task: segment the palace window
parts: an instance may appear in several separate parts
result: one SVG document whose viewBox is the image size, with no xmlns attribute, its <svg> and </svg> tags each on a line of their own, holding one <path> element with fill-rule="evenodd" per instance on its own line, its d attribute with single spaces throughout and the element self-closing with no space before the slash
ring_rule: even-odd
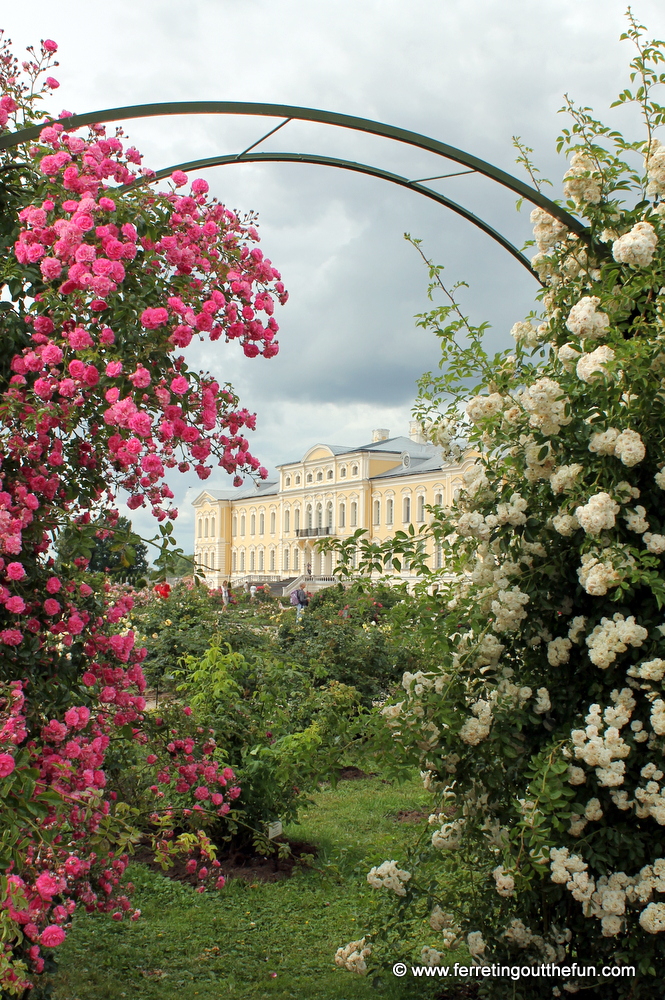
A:
<svg viewBox="0 0 665 1000">
<path fill-rule="evenodd" d="M 328 480 L 332 480 L 333 478 L 333 470 L 331 469 L 329 469 L 327 473 L 327 478 Z"/>
<path fill-rule="evenodd" d="M 346 466 L 342 466 L 340 470 L 340 478 L 346 478 L 347 472 Z"/>
<path fill-rule="evenodd" d="M 250 550 L 250 560 L 249 567 L 250 571 L 254 571 L 255 569 L 255 554 L 254 550 Z"/>
<path fill-rule="evenodd" d="M 357 476 L 358 474 L 358 466 L 356 465 L 355 464 L 352 468 L 352 476 Z"/>
<path fill-rule="evenodd" d="M 270 530 L 271 534 L 274 534 L 276 530 L 276 514 L 273 510 L 270 515 Z"/>
<path fill-rule="evenodd" d="M 373 525 L 380 525 L 380 502 L 378 499 L 373 501 Z"/>
<path fill-rule="evenodd" d="M 286 547 L 283 552 L 283 570 L 288 572 L 289 568 L 289 551 Z"/>
<path fill-rule="evenodd" d="M 299 550 L 296 548 L 294 548 L 293 555 L 293 570 L 298 572 L 299 564 Z"/>
<path fill-rule="evenodd" d="M 238 524 L 237 519 L 237 515 L 234 515 L 232 519 L 232 536 L 236 537 L 237 533 Z"/>
<path fill-rule="evenodd" d="M 205 523 L 204 532 L 204 536 L 207 538 L 209 534 L 209 520 L 206 516 L 205 520 L 204 525 Z"/>
<path fill-rule="evenodd" d="M 311 504 L 307 506 L 306 515 L 307 513 L 307 528 L 310 529 L 313 527 L 313 512 Z"/>
<path fill-rule="evenodd" d="M 235 572 L 237 571 L 237 552 L 234 550 L 232 553 L 232 571 Z"/>
<path fill-rule="evenodd" d="M 300 509 L 298 506 L 294 511 L 294 528 L 296 531 L 300 529 Z"/>
<path fill-rule="evenodd" d="M 403 498 L 403 523 L 411 523 L 411 500 L 409 496 Z"/>
<path fill-rule="evenodd" d="M 318 471 L 316 476 L 317 482 L 321 482 L 323 479 L 323 473 L 322 471 Z"/>
<path fill-rule="evenodd" d="M 214 552 L 211 552 L 210 557 L 210 569 L 213 570 L 215 569 L 215 556 Z"/>
<path fill-rule="evenodd" d="M 425 498 L 423 494 L 417 496 L 417 521 L 422 523 L 425 519 Z"/>
<path fill-rule="evenodd" d="M 264 551 L 261 547 L 258 554 L 258 569 L 261 573 L 264 569 Z"/>
<path fill-rule="evenodd" d="M 245 569 L 245 550 L 243 549 L 240 553 L 240 570 L 242 573 Z"/>
<path fill-rule="evenodd" d="M 357 521 L 358 507 L 357 502 L 353 501 L 350 508 L 350 527 L 357 527 Z"/>
<path fill-rule="evenodd" d="M 275 566 L 275 550 L 271 548 L 269 556 L 269 565 L 270 571 L 274 572 L 276 567 Z"/>
<path fill-rule="evenodd" d="M 256 533 L 256 516 L 253 512 L 250 516 L 250 535 L 254 536 Z"/>
<path fill-rule="evenodd" d="M 320 502 L 317 506 L 317 528 L 323 528 L 323 507 Z"/>
<path fill-rule="evenodd" d="M 199 517 L 198 528 L 198 536 L 200 539 L 203 535 L 203 519 Z"/>
<path fill-rule="evenodd" d="M 435 506 L 443 506 L 443 496 L 440 492 L 435 495 L 434 502 Z"/>
<path fill-rule="evenodd" d="M 392 525 L 394 520 L 394 503 L 393 499 L 387 499 L 386 504 L 386 522 L 388 525 Z"/>
<path fill-rule="evenodd" d="M 328 528 L 332 529 L 333 525 L 333 504 L 330 500 L 327 505 L 327 517 L 326 522 Z"/>
<path fill-rule="evenodd" d="M 290 531 L 290 511 L 288 508 L 284 513 L 284 528 L 286 534 Z"/>
<path fill-rule="evenodd" d="M 246 532 L 246 517 L 244 513 L 242 513 L 240 521 L 240 534 L 243 538 Z"/>
<path fill-rule="evenodd" d="M 313 482 L 313 477 L 311 473 L 308 473 L 307 476 L 306 481 L 309 485 L 310 484 Z"/>
<path fill-rule="evenodd" d="M 259 516 L 259 535 L 263 535 L 265 531 L 265 515 L 262 511 Z"/>
<path fill-rule="evenodd" d="M 339 521 L 338 521 L 340 528 L 345 528 L 345 516 L 346 512 L 345 503 L 341 502 L 339 506 Z"/>
<path fill-rule="evenodd" d="M 289 476 L 287 476 L 285 481 L 285 485 L 287 488 L 291 486 L 291 477 Z"/>
<path fill-rule="evenodd" d="M 216 524 L 215 517 L 212 517 L 211 522 L 211 533 L 212 537 L 216 537 Z"/>
<path fill-rule="evenodd" d="M 295 480 L 296 485 L 300 485 L 301 481 L 301 477 L 298 473 L 298 475 L 296 475 Z"/>
</svg>

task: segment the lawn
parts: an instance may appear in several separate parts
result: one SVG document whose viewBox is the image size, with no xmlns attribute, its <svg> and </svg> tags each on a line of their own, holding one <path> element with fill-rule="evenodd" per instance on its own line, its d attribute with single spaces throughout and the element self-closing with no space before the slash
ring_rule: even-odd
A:
<svg viewBox="0 0 665 1000">
<path fill-rule="evenodd" d="M 143 912 L 138 923 L 115 923 L 105 916 L 80 914 L 58 955 L 62 970 L 55 979 L 54 1000 L 191 1000 L 217 1000 L 226 996 L 244 1000 L 363 1000 L 379 996 L 391 999 L 433 996 L 433 984 L 394 979 L 388 973 L 378 994 L 369 977 L 360 977 L 334 967 L 334 950 L 364 933 L 368 913 L 377 905 L 379 893 L 367 885 L 365 877 L 370 867 L 390 858 L 400 861 L 399 845 L 414 839 L 414 823 L 399 820 L 398 813 L 426 808 L 428 799 L 418 779 L 399 786 L 375 776 L 322 787 L 301 817 L 301 823 L 284 830 L 290 839 L 315 844 L 319 850 L 311 868 L 297 868 L 291 878 L 275 882 L 253 882 L 233 878 L 221 892 L 202 895 L 137 863 L 131 866 L 131 877 L 136 886 L 135 902 Z M 412 950 L 405 940 L 405 954 L 392 956 L 395 962 Z"/>
</svg>

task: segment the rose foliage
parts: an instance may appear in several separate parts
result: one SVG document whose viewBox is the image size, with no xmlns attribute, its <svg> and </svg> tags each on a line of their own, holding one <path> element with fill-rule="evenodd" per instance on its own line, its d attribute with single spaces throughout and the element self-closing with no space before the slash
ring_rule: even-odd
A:
<svg viewBox="0 0 665 1000">
<path fill-rule="evenodd" d="M 645 41 L 642 27 L 631 18 L 627 35 L 638 47 L 632 70 L 633 86 L 616 103 L 640 107 L 647 135 L 630 142 L 569 102 L 573 125 L 558 140 L 571 159 L 563 181 L 567 209 L 584 218 L 589 231 L 581 239 L 539 208 L 532 212 L 537 250 L 533 263 L 543 282 L 542 311 L 513 326 L 515 348 L 490 360 L 482 347 L 482 332 L 463 317 L 451 291 L 447 304 L 420 319 L 443 339 L 443 375 L 423 377 L 419 413 L 447 455 L 465 435 L 477 457 L 453 510 L 435 509 L 429 531 L 445 552 L 445 571 L 433 572 L 420 557 L 421 596 L 413 611 L 441 667 L 404 676 L 401 698 L 381 709 L 387 752 L 420 763 L 426 787 L 436 793 L 429 830 L 399 871 L 394 860 L 371 872 L 369 881 L 394 898 L 398 913 L 419 913 L 424 921 L 422 962 L 446 965 L 445 949 L 465 941 L 474 964 L 528 967 L 533 973 L 506 987 L 505 978 L 477 977 L 483 995 L 537 998 L 582 990 L 595 997 L 660 997 L 665 969 L 665 423 L 665 147 L 653 134 L 665 121 L 665 109 L 654 100 L 654 88 L 663 83 L 664 43 Z M 366 939 L 339 951 L 337 963 L 361 972 L 371 960 Z M 365 563 L 386 565 L 409 548 L 404 538 L 397 546 L 365 547 Z M 634 966 L 637 974 L 600 980 L 603 965 Z M 537 970 L 545 962 L 568 968 L 568 974 L 546 977 Z M 577 977 L 572 963 L 595 966 L 595 975 Z M 466 893 L 460 890 L 459 869 L 469 871 Z M 410 558 L 416 566 L 419 540 L 412 539 Z"/>
<path fill-rule="evenodd" d="M 130 887 L 123 884 L 127 846 L 137 837 L 125 807 L 108 791 L 105 758 L 124 739 L 145 748 L 145 767 L 163 768 L 164 753 L 176 783 L 155 779 L 153 824 L 164 842 L 175 839 L 175 827 L 210 854 L 203 830 L 228 812 L 239 791 L 208 734 L 196 728 L 184 738 L 175 719 L 165 751 L 149 752 L 160 725 L 144 716 L 143 650 L 127 622 L 134 598 L 107 585 L 95 592 L 82 554 L 56 574 L 52 546 L 61 531 L 105 538 L 118 522 L 118 490 L 126 490 L 130 509 L 148 505 L 157 519 L 168 552 L 176 512 L 165 476 L 174 468 L 207 478 L 214 462 L 241 481 L 244 473 L 266 476 L 243 434 L 256 420 L 216 378 L 190 369 L 180 351 L 195 340 L 237 340 L 247 357 L 276 355 L 274 304 L 287 298 L 278 272 L 263 255 L 251 217 L 244 221 L 208 195 L 208 183 L 175 173 L 168 191 L 157 193 L 148 184 L 151 174 L 121 133 L 93 125 L 85 135 L 67 129 L 68 111 L 50 119 L 40 105 L 58 81 L 40 76 L 54 65 L 55 42 L 46 39 L 20 66 L 6 42 L 0 48 L 0 134 L 39 124 L 40 138 L 0 152 L 1 316 L 3 348 L 0 358 L 0 796 L 5 806 L 0 817 L 0 995 L 22 995 L 44 966 L 44 955 L 62 942 L 76 905 L 112 912 L 116 920 L 131 912 Z"/>
</svg>

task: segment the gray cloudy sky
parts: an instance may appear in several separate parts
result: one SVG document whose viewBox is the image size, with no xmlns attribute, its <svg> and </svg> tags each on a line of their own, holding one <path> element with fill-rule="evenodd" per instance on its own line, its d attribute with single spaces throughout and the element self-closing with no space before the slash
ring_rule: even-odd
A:
<svg viewBox="0 0 665 1000">
<path fill-rule="evenodd" d="M 626 4 L 617 0 L 311 0 L 120 0 L 101 6 L 85 0 L 33 0 L 5 11 L 1 23 L 19 51 L 42 36 L 55 39 L 60 45 L 55 108 L 77 112 L 140 103 L 182 100 L 239 100 L 302 105 L 375 119 L 433 136 L 519 175 L 510 137 L 520 134 L 558 196 L 565 166 L 553 147 L 564 121 L 558 113 L 565 92 L 609 118 L 608 106 L 626 82 L 630 45 L 620 41 Z M 360 445 L 377 426 L 402 434 L 407 428 L 417 375 L 437 366 L 437 342 L 414 327 L 413 314 L 426 309 L 427 275 L 415 251 L 402 239 L 405 230 L 422 239 L 427 253 L 446 268 L 446 279 L 470 282 L 462 301 L 475 321 L 489 320 L 495 348 L 507 346 L 509 328 L 532 308 L 537 283 L 509 255 L 474 227 L 424 197 L 372 178 L 323 167 L 286 164 L 244 164 L 207 171 L 213 192 L 233 208 L 259 211 L 263 250 L 281 270 L 292 298 L 279 313 L 281 353 L 269 361 L 244 359 L 235 345 L 208 345 L 199 363 L 235 385 L 245 405 L 259 414 L 251 449 L 269 467 L 296 457 L 317 440 Z M 200 156 L 240 151 L 268 130 L 271 119 L 205 117 L 128 122 L 126 131 L 154 169 Z M 265 149 L 323 153 L 374 164 L 414 178 L 447 172 L 445 160 L 380 138 L 321 125 L 293 122 L 266 142 Z M 473 175 L 433 183 L 520 245 L 530 236 L 527 208 L 517 215 L 514 195 L 482 178 Z M 181 508 L 177 535 L 186 551 L 193 547 L 191 499 L 200 488 L 198 480 L 182 476 L 171 484 Z M 660 0 L 637 0 L 632 9 L 654 37 L 665 34 L 665 11 Z M 133 514 L 134 525 L 144 533 L 153 531 L 151 517 Z M 206 483 L 224 489 L 228 480 L 219 472 Z M 613 124 L 626 124 L 627 112 L 611 112 Z"/>
</svg>

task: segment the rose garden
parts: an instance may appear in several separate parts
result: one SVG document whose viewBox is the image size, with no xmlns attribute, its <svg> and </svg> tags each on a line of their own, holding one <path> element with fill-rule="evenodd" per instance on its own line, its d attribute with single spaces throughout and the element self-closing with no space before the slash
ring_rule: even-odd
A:
<svg viewBox="0 0 665 1000">
<path fill-rule="evenodd" d="M 539 207 L 533 210 L 536 270 L 542 285 L 531 316 L 514 324 L 512 348 L 491 358 L 439 269 L 428 261 L 433 308 L 417 320 L 442 342 L 441 374 L 422 377 L 415 412 L 443 459 L 472 451 L 477 459 L 453 508 L 433 507 L 423 528 L 374 545 L 359 532 L 348 542 L 320 542 L 336 551 L 340 583 L 316 594 L 302 618 L 266 591 L 226 608 L 176 546 L 170 476 L 194 470 L 203 481 L 217 466 L 242 481 L 267 475 L 245 437 L 256 422 L 229 385 L 191 368 L 181 351 L 197 340 L 262 361 L 278 353 L 276 310 L 288 297 L 279 271 L 261 249 L 252 214 L 238 216 L 180 170 L 158 185 L 121 128 L 68 129 L 67 114 L 50 117 L 57 44 L 46 39 L 20 63 L 5 42 L 0 50 L 0 136 L 39 124 L 39 138 L 0 151 L 0 318 L 0 996 L 26 998 L 300 997 L 342 1000 L 374 996 L 532 999 L 565 995 L 652 1000 L 663 995 L 665 919 L 665 146 L 658 140 L 665 51 L 629 14 L 630 82 L 616 103 L 638 108 L 643 132 L 628 139 L 570 101 L 558 147 L 567 157 L 561 204 L 584 224 L 579 234 Z M 152 568 L 139 569 L 143 545 L 118 507 L 151 509 L 161 544 Z M 411 591 L 389 577 L 406 559 L 419 572 Z M 422 543 L 433 538 L 444 553 L 442 570 L 429 566 Z M 522 146 L 519 156 L 537 190 L 543 183 Z"/>
</svg>

